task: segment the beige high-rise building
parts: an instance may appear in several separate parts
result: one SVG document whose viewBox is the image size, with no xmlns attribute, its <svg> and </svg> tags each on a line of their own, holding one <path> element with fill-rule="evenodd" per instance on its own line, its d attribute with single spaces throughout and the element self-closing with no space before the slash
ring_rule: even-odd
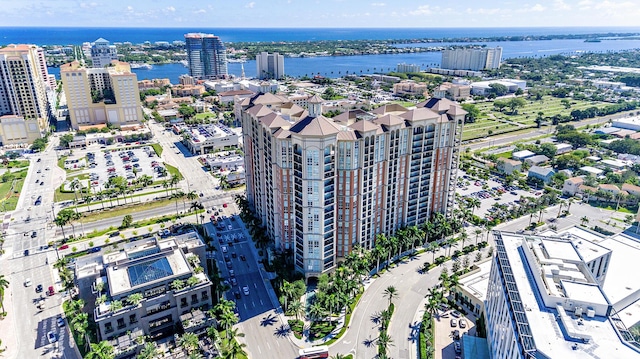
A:
<svg viewBox="0 0 640 359">
<path fill-rule="evenodd" d="M 139 125 L 143 119 L 136 73 L 131 72 L 129 64 L 124 62 L 114 61 L 107 68 L 89 68 L 83 67 L 75 61 L 61 66 L 61 77 L 66 97 L 71 124 L 74 129 L 82 129 L 91 126 L 109 123 L 117 127 Z"/>
<path fill-rule="evenodd" d="M 274 239 L 277 249 L 292 249 L 296 268 L 308 277 L 315 277 L 334 268 L 339 258 L 344 258 L 356 245 L 368 250 L 374 247 L 377 234 L 383 233 L 388 235 L 405 226 L 421 226 L 435 213 L 449 213 L 453 204 L 461 138 L 465 112 L 458 104 L 446 99 L 431 99 L 410 110 L 398 105 L 386 105 L 369 112 L 353 110 L 330 119 L 322 116 L 322 99 L 316 96 L 308 99 L 308 111 L 273 94 L 263 94 L 242 102 L 242 120 L 247 196 L 250 206 L 265 227 L 268 235 Z"/>
<path fill-rule="evenodd" d="M 0 50 L 0 116 L 7 115 L 14 115 L 32 124 L 28 132 L 34 133 L 33 124 L 37 122 L 37 130 L 42 132 L 48 129 L 49 110 L 46 89 L 49 78 L 41 51 L 36 45 L 10 45 Z M 33 142 L 27 139 L 34 136 L 28 136 L 24 142 Z M 11 122 L 15 124 L 16 117 L 12 117 Z"/>
</svg>

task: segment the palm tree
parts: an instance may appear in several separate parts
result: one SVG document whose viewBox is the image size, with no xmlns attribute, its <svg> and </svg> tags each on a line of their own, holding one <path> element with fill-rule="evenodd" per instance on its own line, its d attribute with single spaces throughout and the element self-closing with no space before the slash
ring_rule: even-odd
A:
<svg viewBox="0 0 640 359">
<path fill-rule="evenodd" d="M 299 320 L 299 316 L 303 314 L 305 310 L 305 309 L 302 303 L 298 300 L 291 302 L 289 306 L 289 313 L 293 313 L 295 316 L 296 320 Z"/>
<path fill-rule="evenodd" d="M 219 320 L 220 324 L 224 327 L 226 332 L 227 338 L 228 340 L 230 337 L 230 333 L 232 326 L 236 324 L 238 322 L 238 318 L 235 313 L 231 312 L 225 312 L 220 316 Z"/>
<path fill-rule="evenodd" d="M 5 276 L 4 275 L 0 275 L 0 308 L 2 308 L 2 314 L 5 312 L 3 302 L 5 293 L 5 289 L 9 287 L 10 282 L 6 280 Z"/>
<path fill-rule="evenodd" d="M 392 339 L 386 331 L 382 331 L 377 339 L 378 346 L 383 349 L 384 356 L 386 359 L 388 347 L 393 344 L 393 340 Z"/>
<path fill-rule="evenodd" d="M 188 333 L 184 333 L 181 337 L 180 336 L 177 342 L 179 346 L 186 350 L 189 354 L 193 352 L 198 349 L 199 341 L 198 337 L 197 335 L 193 333 L 187 332 Z"/>
<path fill-rule="evenodd" d="M 240 356 L 246 356 L 247 354 L 245 350 L 246 344 L 240 343 L 236 340 L 229 340 L 223 348 L 222 353 L 222 359 L 234 359 Z M 244 336 L 244 333 L 237 333 L 233 336 Z M 237 329 L 233 330 L 237 332 Z"/>
<path fill-rule="evenodd" d="M 112 359 L 115 357 L 114 350 L 113 346 L 110 345 L 108 341 L 102 341 L 96 344 L 90 344 L 91 350 L 85 357 L 87 359 Z"/>
<path fill-rule="evenodd" d="M 317 301 L 309 307 L 309 315 L 311 320 L 314 321 L 318 321 L 322 318 L 326 316 L 326 312 L 324 308 Z"/>
<path fill-rule="evenodd" d="M 585 226 L 588 222 L 589 224 L 589 218 L 587 216 L 583 216 L 580 220 L 582 225 Z"/>
<path fill-rule="evenodd" d="M 136 358 L 137 359 L 154 359 L 159 354 L 155 344 L 152 342 L 147 342 L 141 351 Z"/>
<path fill-rule="evenodd" d="M 212 326 L 207 328 L 207 336 L 211 339 L 212 343 L 216 344 L 217 343 L 220 341 L 220 334 L 218 330 L 215 326 Z"/>
<path fill-rule="evenodd" d="M 468 237 L 467 233 L 464 229 L 459 236 L 458 238 L 461 240 L 461 248 L 464 249 L 464 245 L 465 241 Z"/>
<path fill-rule="evenodd" d="M 143 296 L 141 293 L 133 293 L 126 298 L 126 301 L 130 304 L 136 306 L 142 301 L 144 297 Z"/>
<path fill-rule="evenodd" d="M 392 301 L 392 299 L 397 298 L 398 298 L 398 294 L 397 289 L 393 286 L 388 286 L 384 291 L 383 295 L 388 298 L 389 302 L 389 306 L 391 305 Z"/>
</svg>

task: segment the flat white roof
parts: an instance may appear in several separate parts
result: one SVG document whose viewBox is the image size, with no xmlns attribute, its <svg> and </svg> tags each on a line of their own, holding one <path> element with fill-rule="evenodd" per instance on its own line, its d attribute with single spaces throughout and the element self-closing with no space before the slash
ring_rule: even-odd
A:
<svg viewBox="0 0 640 359">
<path fill-rule="evenodd" d="M 581 261 L 579 256 L 572 244 L 568 241 L 548 240 L 542 239 L 541 241 L 550 258 L 559 259 L 577 262 Z"/>
<path fill-rule="evenodd" d="M 607 305 L 608 303 L 602 292 L 597 285 L 591 285 L 584 283 L 575 282 L 567 281 L 561 281 L 563 287 L 566 293 L 568 298 L 575 300 L 600 304 Z"/>
<path fill-rule="evenodd" d="M 487 292 L 490 272 L 492 261 L 486 261 L 478 265 L 479 271 L 473 274 L 463 278 L 459 279 L 459 285 L 476 298 L 480 301 L 485 302 Z"/>
<path fill-rule="evenodd" d="M 598 175 L 604 172 L 603 171 L 594 167 L 590 166 L 584 166 L 580 168 L 580 170 L 591 173 L 597 175 Z"/>
<path fill-rule="evenodd" d="M 549 358 L 638 358 L 640 354 L 622 342 L 612 324 L 608 318 L 598 316 L 591 318 L 584 316 L 579 319 L 574 317 L 569 313 L 564 313 L 562 321 L 558 320 L 559 312 L 554 308 L 547 308 L 535 298 L 538 290 L 537 286 L 532 286 L 528 273 L 529 264 L 522 261 L 524 257 L 521 253 L 522 240 L 525 236 L 505 232 L 501 234 L 504 244 L 505 251 L 522 304 L 525 309 L 524 313 L 527 319 L 536 348 L 539 352 Z M 569 330 L 593 338 L 589 342 L 580 343 L 567 337 L 567 324 Z M 576 295 L 584 296 L 588 294 L 588 289 L 572 287 Z M 540 274 L 533 272 L 534 277 Z"/>
<path fill-rule="evenodd" d="M 617 303 L 640 290 L 640 280 L 638 280 L 634 266 L 640 259 L 640 242 L 632 237 L 625 234 L 620 234 L 606 239 L 600 242 L 601 245 L 612 250 L 611 258 L 604 283 L 603 289 L 607 296 L 614 306 Z"/>
</svg>

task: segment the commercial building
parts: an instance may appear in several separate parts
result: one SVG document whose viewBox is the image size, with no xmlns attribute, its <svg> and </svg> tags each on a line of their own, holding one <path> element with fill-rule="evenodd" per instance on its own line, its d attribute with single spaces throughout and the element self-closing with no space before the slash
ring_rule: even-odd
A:
<svg viewBox="0 0 640 359">
<path fill-rule="evenodd" d="M 266 52 L 261 53 L 256 55 L 256 72 L 258 79 L 274 79 L 278 80 L 284 77 L 285 74 L 284 69 L 284 56 L 277 53 L 270 54 Z"/>
<path fill-rule="evenodd" d="M 144 238 L 122 244 L 119 251 L 78 259 L 75 270 L 81 297 L 88 303 L 96 303 L 93 313 L 99 340 L 110 340 L 141 329 L 150 338 L 166 337 L 173 334 L 180 316 L 197 309 L 208 309 L 212 306 L 211 291 L 211 284 L 206 273 L 206 259 L 205 244 L 196 232 L 191 231 L 186 233 L 164 238 L 156 237 Z"/>
<path fill-rule="evenodd" d="M 33 143 L 33 141 L 41 137 L 41 132 L 37 120 L 33 119 L 29 120 L 25 120 L 23 117 L 14 115 L 5 115 L 0 117 L 0 145 L 16 145 Z"/>
<path fill-rule="evenodd" d="M 60 70 L 72 128 L 77 130 L 89 126 L 108 123 L 118 127 L 122 127 L 139 125 L 143 119 L 136 73 L 132 73 L 128 63 L 116 61 L 112 62 L 110 66 L 102 68 L 90 68 L 82 67 L 78 61 L 63 65 Z"/>
<path fill-rule="evenodd" d="M 474 48 L 452 49 L 447 49 L 442 52 L 441 69 L 461 70 L 466 70 L 477 71 L 489 69 L 496 69 L 500 67 L 502 52 L 502 47 L 497 47 L 495 48 L 484 48 L 480 49 Z"/>
<path fill-rule="evenodd" d="M 633 240 L 624 237 L 625 244 L 614 240 L 610 247 L 606 244 L 607 240 L 597 243 L 581 238 L 572 239 L 574 235 L 569 233 L 567 238 L 559 238 L 512 234 L 504 232 L 493 232 L 496 250 L 489 278 L 485 304 L 488 346 L 491 358 L 637 358 L 640 354 L 640 347 L 628 330 L 620 309 L 631 307 L 638 298 L 638 283 L 628 273 L 629 260 L 631 255 L 638 255 L 637 246 L 626 249 Z M 617 266 L 624 267 L 626 272 L 615 273 Z M 618 252 L 624 252 L 620 257 L 621 262 L 616 265 Z M 632 308 L 634 313 L 629 312 L 630 317 L 639 311 Z"/>
<path fill-rule="evenodd" d="M 308 111 L 300 108 L 275 95 L 265 94 L 244 101 L 241 113 L 248 201 L 255 214 L 262 222 L 268 235 L 275 240 L 276 249 L 292 249 L 295 267 L 309 278 L 334 269 L 338 258 L 348 255 L 355 245 L 371 250 L 378 233 L 389 234 L 402 227 L 423 224 L 434 212 L 447 213 L 452 208 L 459 156 L 459 148 L 465 113 L 458 104 L 446 99 L 431 99 L 410 110 L 398 105 L 384 105 L 371 112 L 359 110 L 346 112 L 331 119 L 322 116 L 322 100 L 316 96 L 308 99 Z"/>
<path fill-rule="evenodd" d="M 100 38 L 92 44 L 90 52 L 91 53 L 92 67 L 96 68 L 100 68 L 105 67 L 110 65 L 113 60 L 118 60 L 117 50 L 115 45 L 110 45 L 110 42 L 102 38 Z"/>
<path fill-rule="evenodd" d="M 456 101 L 465 99 L 471 96 L 470 95 L 471 87 L 467 84 L 457 84 L 448 82 L 444 82 L 439 86 L 434 89 L 433 96 L 439 98 L 447 98 Z"/>
<path fill-rule="evenodd" d="M 13 115 L 18 117 L 11 117 L 12 127 L 21 118 L 25 123 L 22 127 L 28 128 L 27 132 L 33 132 L 33 123 L 37 123 L 38 131 L 43 132 L 48 130 L 50 111 L 47 94 L 47 89 L 50 85 L 50 77 L 47 71 L 43 50 L 34 45 L 10 45 L 0 49 L 0 115 Z M 20 137 L 8 136 L 16 139 Z"/>
<path fill-rule="evenodd" d="M 239 144 L 239 136 L 227 127 L 221 124 L 217 124 L 213 125 L 202 125 L 195 127 L 183 128 L 188 135 L 188 139 L 184 140 L 185 144 L 191 153 L 198 154 L 203 154 L 212 152 L 218 149 L 223 149 L 236 148 Z"/>
<path fill-rule="evenodd" d="M 187 60 L 189 68 L 189 75 L 199 79 L 214 79 L 228 77 L 227 66 L 226 48 L 218 36 L 212 34 L 196 33 L 185 34 L 185 39 L 187 54 Z"/>
<path fill-rule="evenodd" d="M 475 82 L 471 83 L 471 94 L 476 95 L 483 96 L 488 95 L 494 91 L 491 85 L 496 84 L 502 85 L 506 87 L 509 93 L 515 93 L 519 89 L 524 91 L 526 88 L 526 81 L 522 80 L 508 79 L 504 79 L 502 80 L 491 80 Z"/>
</svg>

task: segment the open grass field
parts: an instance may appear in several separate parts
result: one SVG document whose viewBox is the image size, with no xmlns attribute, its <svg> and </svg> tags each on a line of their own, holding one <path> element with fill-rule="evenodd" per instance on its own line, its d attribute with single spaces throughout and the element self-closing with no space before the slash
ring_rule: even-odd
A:
<svg viewBox="0 0 640 359">
<path fill-rule="evenodd" d="M 517 114 L 510 114 L 510 110 L 506 109 L 502 112 L 498 111 L 493 105 L 493 101 L 478 103 L 474 105 L 480 110 L 481 114 L 475 123 L 465 125 L 463 133 L 463 140 L 468 140 L 485 137 L 491 135 L 499 134 L 536 126 L 535 120 L 538 116 L 539 111 L 543 113 L 543 117 L 552 117 L 556 115 L 560 115 L 569 116 L 572 111 L 577 109 L 582 110 L 594 106 L 600 108 L 606 106 L 606 103 L 568 99 L 571 105 L 568 109 L 561 102 L 562 99 L 549 96 L 544 96 L 541 101 L 533 101 L 527 100 L 526 105 L 522 108 L 518 109 Z"/>
<path fill-rule="evenodd" d="M 27 173 L 28 169 L 24 169 L 13 173 L 16 177 L 12 180 L 4 183 L 0 183 L 0 205 L 3 211 L 10 211 L 16 209 L 19 198 Z"/>
</svg>

